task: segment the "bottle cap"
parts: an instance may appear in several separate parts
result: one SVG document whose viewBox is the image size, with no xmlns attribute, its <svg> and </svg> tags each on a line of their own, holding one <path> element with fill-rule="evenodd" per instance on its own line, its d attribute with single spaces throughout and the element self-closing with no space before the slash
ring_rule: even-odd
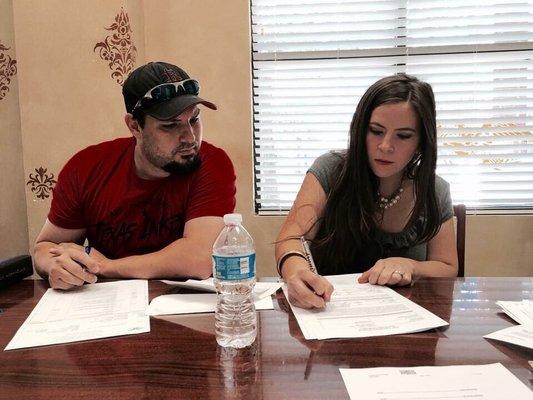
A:
<svg viewBox="0 0 533 400">
<path fill-rule="evenodd" d="M 225 224 L 228 225 L 228 224 L 235 225 L 241 224 L 242 220 L 242 215 L 238 213 L 233 213 L 231 214 L 225 214 L 223 219 Z"/>
</svg>

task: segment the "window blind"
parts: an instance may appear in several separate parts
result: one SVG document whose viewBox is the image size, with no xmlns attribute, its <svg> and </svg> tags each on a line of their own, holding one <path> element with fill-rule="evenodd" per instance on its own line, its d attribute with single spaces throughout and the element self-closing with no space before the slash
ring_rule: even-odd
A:
<svg viewBox="0 0 533 400">
<path fill-rule="evenodd" d="M 403 71 L 431 83 L 436 96 L 439 152 L 437 173 L 450 182 L 453 202 L 477 208 L 521 208 L 533 206 L 533 1 L 491 0 L 476 1 L 470 0 L 417 0 L 346 1 L 332 0 L 251 0 L 253 68 L 255 183 L 256 212 L 263 213 L 284 211 L 290 208 L 307 170 L 316 157 L 331 149 L 347 148 L 350 122 L 361 95 L 374 82 L 384 76 Z"/>
</svg>

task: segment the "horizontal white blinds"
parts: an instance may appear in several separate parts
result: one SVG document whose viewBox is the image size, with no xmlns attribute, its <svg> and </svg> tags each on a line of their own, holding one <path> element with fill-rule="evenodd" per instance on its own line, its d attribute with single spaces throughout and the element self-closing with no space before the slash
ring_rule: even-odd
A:
<svg viewBox="0 0 533 400">
<path fill-rule="evenodd" d="M 399 72 L 407 72 L 432 84 L 436 96 L 439 146 L 438 173 L 451 183 L 453 201 L 473 207 L 533 206 L 533 7 L 532 1 L 414 1 L 252 0 L 253 60 L 256 208 L 259 212 L 290 209 L 306 170 L 316 157 L 328 150 L 346 148 L 350 121 L 360 97 L 367 87 L 381 77 Z"/>
<path fill-rule="evenodd" d="M 533 39 L 531 23 L 533 15 L 533 5 L 531 1 L 509 0 L 468 0 L 420 1 L 391 0 L 361 1 L 286 1 L 252 0 L 252 37 L 256 59 L 268 58 L 272 55 L 283 58 L 294 52 L 309 52 L 396 48 L 400 46 L 410 47 L 496 44 L 501 43 L 527 43 Z"/>
</svg>

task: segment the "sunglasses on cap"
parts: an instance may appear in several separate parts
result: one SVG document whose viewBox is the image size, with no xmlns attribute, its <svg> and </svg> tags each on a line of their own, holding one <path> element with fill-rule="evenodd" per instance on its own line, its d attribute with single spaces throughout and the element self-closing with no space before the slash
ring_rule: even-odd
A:
<svg viewBox="0 0 533 400">
<path fill-rule="evenodd" d="M 193 79 L 187 79 L 179 82 L 171 82 L 158 85 L 152 88 L 137 102 L 132 110 L 132 113 L 138 109 L 142 108 L 146 108 L 156 103 L 169 100 L 180 95 L 198 95 L 200 89 L 199 82 Z"/>
</svg>

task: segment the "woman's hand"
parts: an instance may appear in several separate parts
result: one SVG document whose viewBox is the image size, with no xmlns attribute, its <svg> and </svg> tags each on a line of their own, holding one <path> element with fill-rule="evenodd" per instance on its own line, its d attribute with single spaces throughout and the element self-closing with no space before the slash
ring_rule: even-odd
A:
<svg viewBox="0 0 533 400">
<path fill-rule="evenodd" d="M 288 287 L 289 301 L 290 303 L 299 307 L 308 309 L 313 308 L 324 308 L 326 303 L 330 301 L 331 295 L 334 289 L 330 282 L 325 278 L 310 271 L 306 263 L 290 263 L 291 260 L 287 260 L 286 264 L 283 268 L 283 277 Z"/>
<path fill-rule="evenodd" d="M 415 273 L 416 261 L 407 258 L 397 257 L 392 257 L 378 260 L 373 267 L 368 270 L 361 275 L 358 280 L 359 283 L 366 283 L 382 285 L 393 285 L 402 286 L 412 284 Z"/>
</svg>

